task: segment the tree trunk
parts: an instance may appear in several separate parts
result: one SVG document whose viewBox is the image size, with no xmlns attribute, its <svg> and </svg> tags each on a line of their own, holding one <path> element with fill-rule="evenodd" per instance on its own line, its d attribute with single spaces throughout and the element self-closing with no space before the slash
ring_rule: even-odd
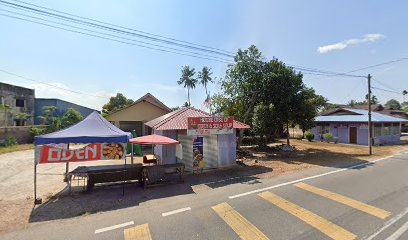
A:
<svg viewBox="0 0 408 240">
<path fill-rule="evenodd" d="M 289 123 L 288 121 L 286 125 L 287 135 L 287 145 L 290 145 L 290 143 L 289 136 L 290 138 L 289 133 Z"/>
<path fill-rule="evenodd" d="M 189 89 L 188 87 L 188 98 L 189 108 L 191 105 L 190 100 Z"/>
</svg>

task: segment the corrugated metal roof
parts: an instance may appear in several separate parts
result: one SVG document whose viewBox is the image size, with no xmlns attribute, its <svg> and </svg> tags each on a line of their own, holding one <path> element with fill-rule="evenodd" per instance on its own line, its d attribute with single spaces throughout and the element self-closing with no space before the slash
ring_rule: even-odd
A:
<svg viewBox="0 0 408 240">
<path fill-rule="evenodd" d="M 169 113 L 145 123 L 148 126 L 156 130 L 186 130 L 188 125 L 187 121 L 188 117 L 211 117 L 211 114 L 205 112 L 191 107 L 185 107 Z M 250 126 L 241 122 L 234 120 L 234 124 L 233 127 L 240 129 L 250 128 Z"/>
<path fill-rule="evenodd" d="M 344 108 L 345 110 L 356 113 L 356 114 L 333 115 L 330 115 L 318 116 L 315 118 L 315 122 L 368 122 L 368 111 L 363 109 L 356 109 Z M 407 120 L 406 119 L 398 118 L 378 113 L 379 112 L 372 112 L 372 122 L 407 122 Z"/>
</svg>

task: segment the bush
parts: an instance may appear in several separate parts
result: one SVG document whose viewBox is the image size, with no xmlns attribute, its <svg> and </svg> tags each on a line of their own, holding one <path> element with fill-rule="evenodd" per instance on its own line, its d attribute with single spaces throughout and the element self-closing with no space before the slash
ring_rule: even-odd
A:
<svg viewBox="0 0 408 240">
<path fill-rule="evenodd" d="M 297 140 L 302 140 L 303 138 L 303 136 L 301 135 L 296 135 L 295 138 Z"/>
<path fill-rule="evenodd" d="M 7 147 L 14 146 L 18 144 L 17 139 L 13 136 L 6 138 L 5 143 L 4 141 L 4 146 Z"/>
<path fill-rule="evenodd" d="M 314 134 L 312 132 L 309 131 L 305 133 L 305 137 L 310 143 L 314 138 L 315 137 Z"/>
<path fill-rule="evenodd" d="M 335 144 L 337 144 L 339 140 L 339 137 L 333 137 L 333 140 Z"/>
<path fill-rule="evenodd" d="M 331 133 L 326 133 L 322 135 L 324 136 L 323 137 L 326 141 L 327 142 L 329 143 L 333 138 L 333 134 Z"/>
<path fill-rule="evenodd" d="M 31 127 L 29 131 L 30 131 L 31 136 L 34 138 L 36 136 L 40 135 L 45 131 L 41 128 L 35 127 Z"/>
</svg>

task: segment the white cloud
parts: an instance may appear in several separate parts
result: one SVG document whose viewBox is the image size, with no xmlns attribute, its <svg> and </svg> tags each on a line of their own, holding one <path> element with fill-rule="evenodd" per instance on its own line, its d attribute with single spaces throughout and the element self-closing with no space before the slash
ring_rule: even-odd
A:
<svg viewBox="0 0 408 240">
<path fill-rule="evenodd" d="M 183 88 L 177 85 L 169 85 L 159 84 L 155 83 L 154 85 L 153 83 L 153 87 L 154 87 L 160 90 L 170 92 L 175 93 L 181 90 L 183 90 Z"/>
<path fill-rule="evenodd" d="M 110 97 L 115 95 L 114 93 L 110 93 L 105 91 L 97 91 L 90 93 L 86 91 L 82 91 L 71 89 L 66 85 L 62 83 L 58 82 L 51 82 L 47 83 L 56 87 L 38 83 L 31 84 L 26 87 L 30 88 L 35 89 L 36 98 L 56 98 L 74 103 L 83 106 L 95 109 L 100 111 L 104 104 L 108 102 Z"/>
<path fill-rule="evenodd" d="M 360 44 L 369 42 L 373 42 L 384 39 L 386 35 L 375 33 L 377 34 L 367 34 L 360 38 L 357 38 L 345 40 L 337 43 L 327 45 L 318 47 L 317 51 L 320 53 L 325 53 L 336 50 L 341 50 L 347 48 L 348 46 Z"/>
</svg>

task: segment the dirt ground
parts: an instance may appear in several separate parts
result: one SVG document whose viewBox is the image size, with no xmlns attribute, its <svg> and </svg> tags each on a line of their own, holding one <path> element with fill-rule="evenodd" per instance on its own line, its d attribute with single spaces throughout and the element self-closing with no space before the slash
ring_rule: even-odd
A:
<svg viewBox="0 0 408 240">
<path fill-rule="evenodd" d="M 185 184 L 174 184 L 151 188 L 145 190 L 136 184 L 126 185 L 126 191 L 133 193 L 122 196 L 122 186 L 114 186 L 97 188 L 91 193 L 84 193 L 79 191 L 80 187 L 74 188 L 74 194 L 68 196 L 66 186 L 63 180 L 63 174 L 65 170 L 65 164 L 50 164 L 38 165 L 38 194 L 43 200 L 43 204 L 33 208 L 33 150 L 29 150 L 0 154 L 0 211 L 2 215 L 0 222 L 0 233 L 23 227 L 27 227 L 29 223 L 33 223 L 66 218 L 140 205 L 147 205 L 152 204 L 152 199 L 157 204 L 169 197 L 186 194 L 199 194 L 200 192 L 236 183 L 254 181 L 261 178 L 268 178 L 288 172 L 319 166 L 344 167 L 348 165 L 372 160 L 404 150 L 408 150 L 408 144 L 391 146 L 373 147 L 373 156 L 368 156 L 367 147 L 351 145 L 291 140 L 292 145 L 296 148 L 296 151 L 290 152 L 277 151 L 272 148 L 259 149 L 255 146 L 243 146 L 244 152 L 240 152 L 236 167 L 220 170 L 209 171 L 201 174 L 186 174 Z M 79 164 L 70 164 L 71 170 L 80 165 L 98 165 L 117 164 L 119 161 L 96 161 Z M 284 143 L 282 142 L 269 145 L 271 147 Z"/>
<path fill-rule="evenodd" d="M 243 156 L 237 159 L 247 166 L 261 166 L 273 169 L 272 171 L 256 174 L 256 177 L 263 178 L 271 177 L 286 172 L 319 166 L 342 167 L 349 165 L 377 159 L 382 157 L 391 155 L 399 151 L 408 150 L 408 137 L 403 137 L 401 145 L 383 146 L 373 146 L 373 155 L 368 155 L 368 146 L 361 146 L 345 144 L 338 144 L 322 142 L 309 142 L 305 140 L 297 140 L 291 139 L 291 145 L 295 147 L 296 151 L 290 152 L 277 151 L 270 147 L 273 147 L 287 142 L 283 140 L 277 143 L 269 144 L 267 149 L 259 149 L 255 146 L 244 146 L 247 156 Z"/>
</svg>

